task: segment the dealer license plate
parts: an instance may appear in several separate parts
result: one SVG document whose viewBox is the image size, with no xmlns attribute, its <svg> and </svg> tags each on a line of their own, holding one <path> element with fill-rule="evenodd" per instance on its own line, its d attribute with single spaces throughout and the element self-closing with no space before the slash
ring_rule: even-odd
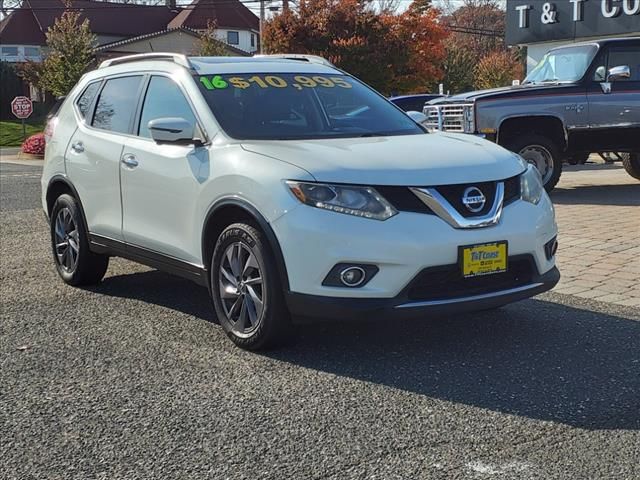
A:
<svg viewBox="0 0 640 480">
<path fill-rule="evenodd" d="M 507 246 L 507 241 L 505 241 L 460 247 L 462 273 L 465 278 L 492 274 L 506 272 L 508 259 Z"/>
</svg>

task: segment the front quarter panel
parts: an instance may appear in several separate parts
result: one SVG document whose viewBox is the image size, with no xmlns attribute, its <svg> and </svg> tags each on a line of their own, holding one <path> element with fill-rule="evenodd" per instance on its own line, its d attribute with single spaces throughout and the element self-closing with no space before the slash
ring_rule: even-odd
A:
<svg viewBox="0 0 640 480">
<path fill-rule="evenodd" d="M 201 252 L 203 229 L 209 213 L 216 205 L 225 200 L 234 199 L 250 205 L 270 224 L 288 212 L 301 205 L 288 190 L 284 182 L 288 179 L 314 181 L 312 175 L 300 168 L 273 158 L 243 150 L 240 144 L 218 145 L 214 144 L 209 147 L 208 161 L 201 165 L 199 173 L 203 186 L 197 206 L 197 215 L 200 220 L 194 227 L 192 238 L 192 247 L 194 252 Z"/>
</svg>

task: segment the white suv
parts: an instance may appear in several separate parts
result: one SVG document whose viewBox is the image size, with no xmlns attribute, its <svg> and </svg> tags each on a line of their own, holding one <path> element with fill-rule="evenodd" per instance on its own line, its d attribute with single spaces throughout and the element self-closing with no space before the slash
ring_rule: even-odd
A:
<svg viewBox="0 0 640 480">
<path fill-rule="evenodd" d="M 49 126 L 42 189 L 42 204 L 50 220 L 53 254 L 59 274 L 70 285 L 95 284 L 104 277 L 110 255 L 124 257 L 188 278 L 209 288 L 220 325 L 237 345 L 250 349 L 265 348 L 287 335 L 292 317 L 343 318 L 427 314 L 489 309 L 551 289 L 560 277 L 554 259 L 557 232 L 552 205 L 542 186 L 538 172 L 516 155 L 492 143 L 464 135 L 427 132 L 402 111 L 352 76 L 315 57 L 199 58 L 170 54 L 150 54 L 109 60 L 80 80 Z"/>
</svg>

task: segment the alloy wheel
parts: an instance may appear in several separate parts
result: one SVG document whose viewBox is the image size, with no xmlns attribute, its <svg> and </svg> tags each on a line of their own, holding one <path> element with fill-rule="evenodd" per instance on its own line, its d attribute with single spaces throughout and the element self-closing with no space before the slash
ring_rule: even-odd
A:
<svg viewBox="0 0 640 480">
<path fill-rule="evenodd" d="M 237 336 L 246 337 L 258 328 L 262 320 L 264 308 L 264 294 L 262 273 L 256 257 L 246 245 L 239 241 L 228 246 L 221 259 L 218 274 L 219 290 L 225 315 L 232 325 L 232 329 Z"/>
<path fill-rule="evenodd" d="M 77 227 L 70 210 L 65 207 L 58 212 L 55 222 L 55 252 L 58 263 L 66 273 L 73 273 L 76 268 L 78 260 L 80 246 L 79 235 Z"/>
<path fill-rule="evenodd" d="M 547 148 L 541 145 L 529 145 L 521 150 L 519 153 L 528 163 L 534 165 L 538 170 L 542 178 L 543 184 L 545 186 L 552 176 L 554 166 L 552 153 Z"/>
</svg>

